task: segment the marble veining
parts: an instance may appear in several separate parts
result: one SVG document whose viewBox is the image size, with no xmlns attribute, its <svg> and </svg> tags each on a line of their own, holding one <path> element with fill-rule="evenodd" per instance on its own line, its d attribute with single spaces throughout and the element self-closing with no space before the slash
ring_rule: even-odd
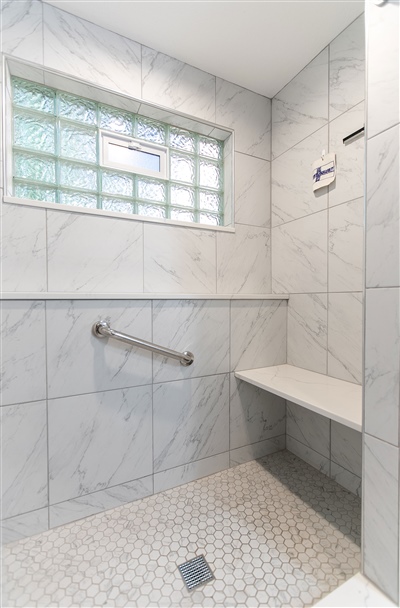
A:
<svg viewBox="0 0 400 608">
<path fill-rule="evenodd" d="M 331 459 L 341 466 L 359 477 L 362 475 L 362 435 L 360 432 L 333 421 L 331 422 Z"/>
<path fill-rule="evenodd" d="M 335 377 L 351 382 L 362 383 L 362 329 L 363 299 L 361 293 L 331 293 L 328 297 L 328 374 Z"/>
<path fill-rule="evenodd" d="M 151 399 L 151 386 L 133 388 L 62 398 L 49 401 L 49 462 L 50 504 L 61 502 L 99 490 L 141 478 L 152 473 L 152 448 L 150 440 L 152 430 Z"/>
<path fill-rule="evenodd" d="M 158 472 L 220 453 L 226 452 L 229 448 L 229 374 L 223 374 L 196 379 L 183 380 L 154 385 L 153 400 L 154 448 L 154 471 Z"/>
<path fill-rule="evenodd" d="M 168 489 L 177 487 L 181 485 L 224 470 L 228 469 L 230 465 L 229 458 L 229 452 L 225 452 L 177 467 L 156 473 L 154 476 L 154 493 L 162 492 Z"/>
<path fill-rule="evenodd" d="M 61 397 L 127 387 L 152 383 L 152 356 L 149 352 L 109 338 L 96 338 L 92 332 L 92 326 L 96 321 L 104 319 L 110 322 L 111 326 L 115 329 L 148 341 L 152 339 L 151 318 L 151 303 L 147 301 L 119 301 L 99 300 L 95 301 L 56 301 L 47 303 L 47 349 L 48 389 L 50 398 Z"/>
<path fill-rule="evenodd" d="M 184 228 L 159 226 L 155 225 L 144 225 L 144 292 L 187 293 L 216 293 L 216 237 L 214 232 Z"/>
<path fill-rule="evenodd" d="M 328 120 L 328 49 L 326 48 L 314 59 L 274 97 L 272 104 L 272 118 L 274 127 L 272 141 L 272 153 L 274 159 L 326 124 Z"/>
<path fill-rule="evenodd" d="M 184 300 L 180 301 L 156 300 L 153 304 L 153 342 L 181 352 L 187 351 L 194 352 L 195 360 L 191 366 L 185 367 L 175 360 L 157 355 L 153 355 L 153 378 L 155 383 L 174 380 L 229 372 L 230 334 L 229 322 L 230 318 L 229 301 L 190 301 Z"/>
<path fill-rule="evenodd" d="M 237 224 L 234 234 L 218 233 L 216 237 L 217 241 L 217 293 L 271 293 L 271 276 L 270 263 L 271 257 L 270 230 L 256 227 Z"/>
<path fill-rule="evenodd" d="M 46 291 L 47 287 L 46 254 L 46 210 L 31 208 L 14 205 L 3 204 L 2 209 L 1 250 L 2 258 L 2 291 L 30 291 L 39 292 Z"/>
<path fill-rule="evenodd" d="M 234 449 L 230 451 L 230 466 L 232 467 L 252 461 L 259 458 L 262 458 L 271 454 L 284 450 L 286 446 L 286 434 L 275 437 Z"/>
<path fill-rule="evenodd" d="M 5 53 L 40 64 L 43 64 L 43 38 L 42 15 L 42 3 L 38 0 L 3 0 L 1 3 L 1 30 L 2 35 L 1 50 Z"/>
<path fill-rule="evenodd" d="M 289 436 L 322 455 L 328 458 L 330 457 L 330 420 L 327 418 L 287 401 L 287 412 L 286 431 Z"/>
<path fill-rule="evenodd" d="M 318 190 L 314 193 L 312 189 L 312 163 L 319 158 L 323 149 L 328 150 L 328 127 L 325 126 L 303 140 L 292 148 L 273 160 L 272 165 L 272 225 L 276 226 L 317 212 L 326 209 L 328 205 L 327 187 Z"/>
<path fill-rule="evenodd" d="M 39 402 L 5 406 L 0 409 L 1 432 L 2 488 L 2 517 L 7 518 L 47 506 L 48 495 L 47 480 L 47 443 L 46 420 L 46 401 L 37 401 Z"/>
<path fill-rule="evenodd" d="M 286 447 L 288 451 L 294 454 L 328 477 L 330 473 L 330 459 L 320 454 L 316 451 L 297 440 L 288 434 L 286 437 Z"/>
<path fill-rule="evenodd" d="M 48 530 L 48 508 L 46 507 L 3 520 L 0 523 L 0 534 L 2 544 L 7 544 L 28 537 L 36 535 Z"/>
<path fill-rule="evenodd" d="M 356 495 L 361 497 L 362 493 L 362 478 L 349 471 L 345 468 L 335 462 L 331 460 L 330 467 L 330 477 L 336 481 L 340 485 L 346 489 L 350 492 Z"/>
<path fill-rule="evenodd" d="M 235 130 L 235 147 L 236 151 L 260 158 L 270 160 L 271 116 L 271 100 L 263 96 L 243 88 L 230 82 L 217 78 L 216 83 L 216 123 L 231 128 Z"/>
<path fill-rule="evenodd" d="M 302 368 L 321 373 L 327 373 L 327 294 L 291 294 L 288 307 L 287 363 Z"/>
<path fill-rule="evenodd" d="M 1 302 L 1 311 L 2 321 L 1 325 L 2 341 L 1 391 L 2 397 L 2 405 L 46 399 L 45 321 L 44 302 L 38 301 L 27 302 L 11 301 Z"/>
<path fill-rule="evenodd" d="M 365 77 L 365 30 L 364 15 L 361 15 L 336 38 L 330 44 L 329 116 L 330 120 L 334 119 L 342 113 L 350 109 L 364 99 Z"/>
<path fill-rule="evenodd" d="M 116 219 L 105 217 L 97 217 L 47 210 L 48 245 L 48 291 L 107 292 L 119 291 L 138 292 L 143 291 L 143 227 L 141 223 L 125 222 L 121 219 Z"/>
<path fill-rule="evenodd" d="M 238 224 L 244 224 L 261 227 L 270 227 L 270 163 L 267 161 L 239 153 L 235 153 L 235 222 Z"/>
<path fill-rule="evenodd" d="M 329 276 L 328 287 L 330 292 L 361 291 L 363 287 L 363 260 L 364 254 L 363 250 L 364 234 L 364 198 L 334 207 L 329 210 Z"/>
<path fill-rule="evenodd" d="M 45 66 L 56 69 L 113 90 L 141 98 L 141 45 L 129 39 L 47 4 L 44 4 L 44 62 Z"/>
<path fill-rule="evenodd" d="M 368 141 L 367 170 L 368 177 L 367 186 L 367 198 L 366 253 L 366 287 L 375 287 L 396 286 L 400 285 L 399 238 L 400 222 L 399 218 L 400 182 L 400 126 L 396 126 Z"/>
<path fill-rule="evenodd" d="M 215 122 L 215 76 L 191 66 L 143 45 L 142 50 L 142 93 L 143 99 L 202 118 L 211 122 Z"/>
<path fill-rule="evenodd" d="M 327 291 L 327 210 L 272 228 L 272 275 L 273 279 L 272 284 L 273 292 L 305 293 L 322 292 Z"/>
<path fill-rule="evenodd" d="M 276 365 L 286 361 L 286 316 L 287 306 L 285 301 L 278 302 L 268 301 L 261 302 L 247 301 L 236 301 L 231 303 L 231 370 L 239 370 L 268 365 Z"/>
<path fill-rule="evenodd" d="M 366 326 L 365 349 L 365 431 L 376 437 L 398 446 L 399 436 L 398 432 L 399 418 L 399 393 L 400 378 L 399 371 L 400 349 L 400 320 L 399 316 L 400 304 L 400 288 L 383 288 L 379 289 L 366 289 Z"/>
</svg>

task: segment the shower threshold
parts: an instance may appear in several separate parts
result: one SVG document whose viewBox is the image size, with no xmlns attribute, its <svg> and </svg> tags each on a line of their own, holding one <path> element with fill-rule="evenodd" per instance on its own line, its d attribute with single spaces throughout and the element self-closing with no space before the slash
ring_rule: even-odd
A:
<svg viewBox="0 0 400 608">
<path fill-rule="evenodd" d="M 361 507 L 359 498 L 346 491 L 335 482 L 289 452 L 283 451 L 163 492 L 7 545 L 3 549 L 3 606 L 83 606 L 87 607 L 112 606 L 177 606 L 182 607 L 257 606 L 312 606 L 360 570 Z M 178 569 L 178 565 L 203 554 L 215 578 L 191 591 L 187 589 Z"/>
</svg>

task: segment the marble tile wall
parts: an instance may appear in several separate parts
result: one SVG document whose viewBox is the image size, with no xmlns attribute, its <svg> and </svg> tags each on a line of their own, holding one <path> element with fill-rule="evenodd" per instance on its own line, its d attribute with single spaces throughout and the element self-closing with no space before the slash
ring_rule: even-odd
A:
<svg viewBox="0 0 400 608">
<path fill-rule="evenodd" d="M 3 341 L 1 425 L 2 429 L 3 507 L 4 519 L 2 526 L 4 540 L 13 539 L 104 510 L 285 448 L 286 401 L 235 379 L 233 371 L 238 367 L 286 363 L 286 300 L 255 300 L 62 300 L 48 301 L 6 300 L 1 303 Z M 123 343 L 94 337 L 90 328 L 100 318 L 109 319 L 116 328 L 174 349 L 193 351 L 196 360 L 191 367 L 183 367 L 177 361 L 135 349 Z"/>
<path fill-rule="evenodd" d="M 399 236 L 400 175 L 400 143 L 399 139 L 400 119 L 399 101 L 400 97 L 400 4 L 394 0 L 378 6 L 371 2 L 367 4 L 366 20 L 368 40 L 367 71 L 367 194 L 366 212 L 365 343 L 364 367 L 365 381 L 364 487 L 363 506 L 363 573 L 399 605 L 399 520 L 400 516 L 399 493 L 399 451 L 400 447 L 399 428 L 400 329 L 399 310 L 400 285 Z"/>
<path fill-rule="evenodd" d="M 351 492 L 357 495 L 361 495 L 362 453 L 362 433 L 354 430 L 295 404 L 287 402 L 286 434 L 286 448 L 331 478 Z"/>
<path fill-rule="evenodd" d="M 342 138 L 364 125 L 364 17 L 362 14 L 275 96 L 272 102 L 272 192 L 271 196 L 272 290 L 276 293 L 290 293 L 288 313 L 288 363 L 359 384 L 362 378 L 362 310 L 364 211 L 364 140 L 362 136 L 344 146 Z M 312 193 L 312 163 L 320 157 L 323 150 L 337 153 L 337 179 L 331 186 Z"/>
<path fill-rule="evenodd" d="M 168 293 L 246 293 L 263 294 L 271 292 L 270 185 L 271 141 L 271 100 L 181 62 L 38 0 L 2 1 L 3 51 L 12 55 L 124 94 L 163 106 L 162 116 L 173 110 L 193 115 L 197 119 L 235 129 L 236 197 L 236 233 L 225 234 L 214 231 L 152 224 L 54 211 L 33 214 L 31 210 L 5 211 L 3 236 L 5 250 L 3 291 L 41 291 L 107 293 L 125 292 Z M 26 269 L 17 273 L 16 267 Z M 106 238 L 109 247 L 103 247 Z M 47 249 L 45 238 L 48 233 Z"/>
</svg>

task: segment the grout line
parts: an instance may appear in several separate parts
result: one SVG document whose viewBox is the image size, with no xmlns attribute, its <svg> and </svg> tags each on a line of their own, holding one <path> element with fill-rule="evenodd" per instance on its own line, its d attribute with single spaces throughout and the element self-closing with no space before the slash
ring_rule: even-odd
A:
<svg viewBox="0 0 400 608">
<path fill-rule="evenodd" d="M 50 459 L 49 430 L 49 412 L 48 389 L 49 384 L 48 375 L 48 343 L 47 320 L 47 304 L 48 303 L 44 302 L 44 331 L 45 335 L 44 338 L 45 360 L 45 381 L 46 385 L 45 389 L 46 409 L 46 437 L 47 479 L 47 489 L 48 527 L 50 527 L 50 515 L 49 511 L 50 499 Z"/>
<path fill-rule="evenodd" d="M 40 511 L 46 510 L 48 511 L 49 510 L 49 506 L 45 506 L 26 511 L 23 512 L 9 517 L 4 518 L 0 520 L 0 526 L 4 523 L 5 523 L 13 519 L 26 515 Z"/>
<path fill-rule="evenodd" d="M 329 203 L 326 208 L 303 215 L 275 225 L 270 227 L 273 229 L 279 228 L 300 220 L 305 219 L 314 215 L 328 211 L 330 209 L 335 209 L 342 206 L 351 204 L 359 201 L 359 200 L 364 198 L 363 193 L 361 196 L 347 200 L 329 207 Z M 325 195 L 328 196 L 328 190 Z"/>
</svg>

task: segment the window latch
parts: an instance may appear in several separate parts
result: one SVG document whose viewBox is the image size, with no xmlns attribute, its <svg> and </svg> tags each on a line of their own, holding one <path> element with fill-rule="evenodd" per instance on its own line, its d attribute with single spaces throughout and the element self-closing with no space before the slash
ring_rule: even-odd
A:
<svg viewBox="0 0 400 608">
<path fill-rule="evenodd" d="M 133 150 L 138 150 L 138 151 L 142 150 L 142 146 L 139 145 L 133 142 L 129 142 L 128 145 L 128 149 Z"/>
</svg>

